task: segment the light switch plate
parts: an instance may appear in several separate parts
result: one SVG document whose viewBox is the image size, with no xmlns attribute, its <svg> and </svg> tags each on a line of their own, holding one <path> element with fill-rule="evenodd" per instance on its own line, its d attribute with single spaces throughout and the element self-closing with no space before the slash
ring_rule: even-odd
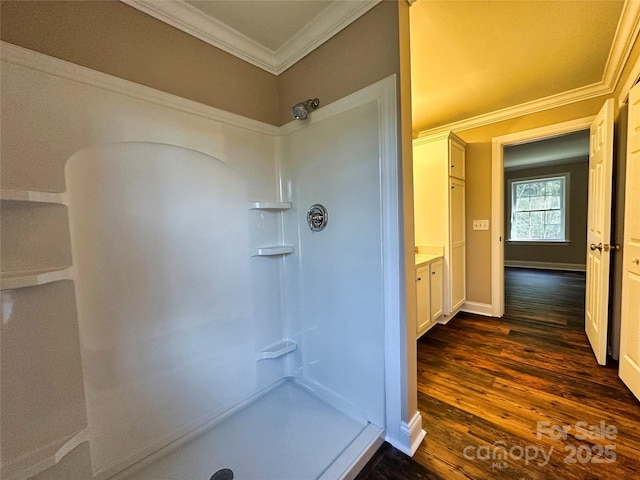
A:
<svg viewBox="0 0 640 480">
<path fill-rule="evenodd" d="M 489 220 L 473 220 L 473 230 L 489 230 Z"/>
</svg>

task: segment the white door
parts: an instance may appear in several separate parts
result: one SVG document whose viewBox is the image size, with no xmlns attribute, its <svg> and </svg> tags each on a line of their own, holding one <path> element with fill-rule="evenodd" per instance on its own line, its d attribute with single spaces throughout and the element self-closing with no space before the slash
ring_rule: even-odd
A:
<svg viewBox="0 0 640 480">
<path fill-rule="evenodd" d="M 614 106 L 613 99 L 608 99 L 591 125 L 590 132 L 589 182 L 587 230 L 586 296 L 585 315 L 585 330 L 599 365 L 606 365 L 607 346 L 610 256 L 611 212 L 614 118 Z"/>
<path fill-rule="evenodd" d="M 627 148 L 626 191 L 623 255 L 623 268 L 621 318 L 621 338 L 619 368 L 619 376 L 639 400 L 640 398 L 640 86 L 636 85 L 630 92 L 629 105 L 629 116 Z"/>
</svg>

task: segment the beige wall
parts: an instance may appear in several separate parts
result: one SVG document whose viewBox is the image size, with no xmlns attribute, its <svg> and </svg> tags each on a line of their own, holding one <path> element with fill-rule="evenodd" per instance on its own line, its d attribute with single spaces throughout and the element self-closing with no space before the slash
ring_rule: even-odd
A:
<svg viewBox="0 0 640 480">
<path fill-rule="evenodd" d="M 275 125 L 278 101 L 277 77 L 118 1 L 75 1 L 2 1 L 1 10 L 0 38 L 4 41 L 189 99 Z"/>
<path fill-rule="evenodd" d="M 571 264 L 584 266 L 586 261 L 587 207 L 588 183 L 588 157 L 577 163 L 569 163 L 518 170 L 505 171 L 504 177 L 505 181 L 505 237 L 509 236 L 509 217 L 508 213 L 509 199 L 508 181 L 513 180 L 566 173 L 570 173 L 567 234 L 570 241 L 569 245 L 527 245 L 505 242 L 504 260 L 517 261 Z"/>
<path fill-rule="evenodd" d="M 0 38 L 4 41 L 227 111 L 277 126 L 292 121 L 291 107 L 303 99 L 318 97 L 323 106 L 399 71 L 398 44 L 398 6 L 396 2 L 382 2 L 279 76 L 275 76 L 118 1 L 3 1 L 1 7 Z"/>
<path fill-rule="evenodd" d="M 467 144 L 465 162 L 466 214 L 465 219 L 466 223 L 467 267 L 467 300 L 482 303 L 491 303 L 491 283 L 490 279 L 491 257 L 490 231 L 472 231 L 472 220 L 491 220 L 491 142 L 476 142 Z"/>
<path fill-rule="evenodd" d="M 355 22 L 302 59 L 279 76 L 278 81 L 278 91 L 280 100 L 278 112 L 278 125 L 292 121 L 291 107 L 298 102 L 311 98 L 319 97 L 321 106 L 330 103 L 399 71 L 399 53 L 398 6 L 396 2 L 383 1 Z"/>
</svg>

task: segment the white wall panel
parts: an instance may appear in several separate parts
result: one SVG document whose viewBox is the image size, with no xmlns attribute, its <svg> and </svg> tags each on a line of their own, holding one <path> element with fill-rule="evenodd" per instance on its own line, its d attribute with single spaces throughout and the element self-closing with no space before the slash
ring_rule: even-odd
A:
<svg viewBox="0 0 640 480">
<path fill-rule="evenodd" d="M 302 375 L 304 381 L 331 396 L 344 408 L 379 425 L 384 425 L 384 329 L 381 226 L 379 110 L 378 101 L 370 101 L 293 131 L 290 135 L 283 171 L 293 187 L 294 210 L 288 217 L 287 234 L 297 239 L 297 255 L 287 261 L 287 276 L 295 281 L 288 283 L 291 310 L 292 327 L 300 336 L 303 360 Z M 314 233 L 307 227 L 306 214 L 309 207 L 318 202 L 328 209 L 329 222 L 324 230 Z"/>
<path fill-rule="evenodd" d="M 259 351 L 283 336 L 281 293 L 282 258 L 251 258 L 252 248 L 280 240 L 281 216 L 248 210 L 250 200 L 277 200 L 278 188 L 273 135 L 250 126 L 246 128 L 164 105 L 133 95 L 118 92 L 124 81 L 100 76 L 106 87 L 74 80 L 75 74 L 56 75 L 2 61 L 2 188 L 60 192 L 67 189 L 78 315 L 48 318 L 50 348 L 80 345 L 82 364 L 78 355 L 73 370 L 83 375 L 87 410 L 74 405 L 54 405 L 60 411 L 69 412 L 69 426 L 87 422 L 93 474 L 114 472 L 168 443 L 285 375 L 285 360 L 255 363 Z M 60 221 L 47 217 L 46 228 L 30 229 L 55 243 L 52 247 L 66 252 L 70 238 L 47 233 L 68 230 L 66 215 Z M 39 455 L 40 440 L 34 436 L 33 444 L 21 443 L 21 454 Z M 23 333 L 16 348 L 27 351 L 34 346 Z M 19 371 L 9 356 L 3 359 L 3 372 Z M 53 402 L 77 401 L 76 393 L 51 397 Z M 19 405 L 3 403 L 3 415 L 14 415 Z M 74 339 L 66 336 L 68 324 L 77 325 Z M 70 296 L 55 301 L 65 305 L 76 300 Z M 45 417 L 28 419 L 37 425 L 47 421 Z M 13 453 L 7 450 L 2 461 L 6 462 Z M 11 338 L 6 328 L 2 340 Z M 70 372 L 68 364 L 58 365 Z M 43 210 L 34 203 L 33 211 Z"/>
</svg>

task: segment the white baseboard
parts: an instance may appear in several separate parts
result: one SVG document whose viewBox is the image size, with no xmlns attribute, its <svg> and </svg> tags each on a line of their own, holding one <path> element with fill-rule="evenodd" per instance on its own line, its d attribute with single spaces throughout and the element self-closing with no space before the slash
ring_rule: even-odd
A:
<svg viewBox="0 0 640 480">
<path fill-rule="evenodd" d="M 493 316 L 493 306 L 490 304 L 468 301 L 467 301 L 462 305 L 461 311 L 474 314 L 486 316 Z"/>
<path fill-rule="evenodd" d="M 393 446 L 409 456 L 413 456 L 426 435 L 426 431 L 422 427 L 422 418 L 420 413 L 418 410 L 412 418 L 409 423 L 401 422 L 400 431 L 402 437 L 403 437 L 401 442 L 390 442 Z"/>
<path fill-rule="evenodd" d="M 586 272 L 586 264 L 557 263 L 532 261 L 508 260 L 504 260 L 504 267 L 515 267 L 537 269 L 557 270 Z"/>
</svg>

